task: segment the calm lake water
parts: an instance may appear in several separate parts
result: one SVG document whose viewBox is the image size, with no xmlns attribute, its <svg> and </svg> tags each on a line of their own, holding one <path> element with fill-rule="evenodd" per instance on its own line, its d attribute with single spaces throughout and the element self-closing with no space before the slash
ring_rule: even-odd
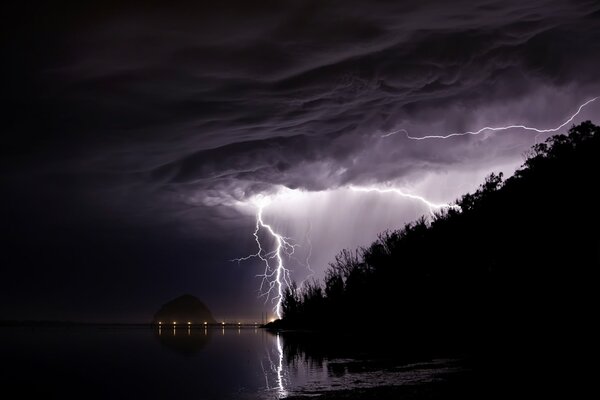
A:
<svg viewBox="0 0 600 400">
<path fill-rule="evenodd" d="M 180 328 L 175 331 L 171 328 L 153 329 L 146 327 L 6 327 L 0 328 L 1 386 L 4 394 L 16 388 L 24 396 L 30 394 L 54 397 L 148 398 L 169 398 L 182 397 L 198 399 L 276 399 L 294 395 L 312 395 L 322 391 L 382 385 L 397 385 L 433 381 L 459 369 L 456 361 L 447 359 L 430 359 L 417 362 L 372 362 L 367 354 L 362 353 L 359 358 L 308 354 L 291 345 L 284 336 L 275 335 L 258 328 Z"/>
</svg>

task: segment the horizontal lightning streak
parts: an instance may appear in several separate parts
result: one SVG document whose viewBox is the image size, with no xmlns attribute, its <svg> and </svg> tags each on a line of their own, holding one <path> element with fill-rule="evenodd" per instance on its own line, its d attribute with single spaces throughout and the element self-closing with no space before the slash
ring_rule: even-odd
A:
<svg viewBox="0 0 600 400">
<path fill-rule="evenodd" d="M 432 213 L 436 209 L 448 208 L 452 208 L 460 210 L 460 208 L 458 205 L 454 205 L 443 203 L 435 203 L 430 201 L 423 196 L 407 193 L 397 188 L 386 188 L 368 187 L 364 187 L 350 186 L 350 189 L 357 192 L 375 192 L 381 194 L 393 193 L 409 199 L 417 200 L 427 205 Z"/>
<path fill-rule="evenodd" d="M 498 127 L 491 127 L 487 126 L 475 131 L 457 132 L 444 135 L 411 136 L 406 129 L 400 129 L 381 135 L 382 138 L 388 137 L 402 132 L 405 133 L 407 138 L 411 140 L 443 139 L 447 139 L 458 136 L 477 135 L 488 131 L 495 132 L 513 129 L 519 129 L 527 131 L 536 132 L 536 140 L 539 135 L 546 133 L 553 133 L 558 131 L 570 123 L 581 113 L 582 109 L 599 98 L 600 97 L 594 97 L 579 106 L 576 112 L 560 125 L 556 127 L 546 129 L 542 129 L 519 124 L 514 124 Z"/>
</svg>

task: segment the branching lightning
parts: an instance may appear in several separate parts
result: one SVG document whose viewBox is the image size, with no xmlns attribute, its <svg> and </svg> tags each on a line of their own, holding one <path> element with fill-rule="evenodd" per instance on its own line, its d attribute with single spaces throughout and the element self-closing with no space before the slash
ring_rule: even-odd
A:
<svg viewBox="0 0 600 400">
<path fill-rule="evenodd" d="M 263 274 L 256 275 L 261 278 L 259 290 L 259 297 L 265 297 L 265 304 L 270 300 L 274 305 L 273 310 L 278 318 L 282 318 L 282 302 L 285 289 L 291 285 L 290 269 L 286 265 L 286 261 L 293 261 L 300 265 L 304 264 L 310 273 L 306 279 L 301 283 L 300 287 L 315 273 L 310 264 L 310 260 L 312 253 L 312 244 L 310 238 L 311 228 L 310 221 L 305 236 L 305 240 L 308 246 L 308 252 L 304 262 L 300 261 L 295 255 L 296 248 L 300 246 L 292 239 L 277 232 L 273 226 L 265 222 L 264 213 L 267 206 L 271 204 L 275 197 L 294 195 L 302 193 L 294 190 L 288 189 L 283 192 L 272 196 L 268 195 L 258 195 L 249 200 L 256 211 L 255 227 L 253 233 L 254 239 L 257 246 L 257 252 L 244 257 L 234 259 L 231 261 L 241 262 L 256 258 L 262 261 L 264 268 Z M 445 208 L 459 208 L 459 206 L 442 203 L 435 203 L 422 196 L 408 193 L 398 188 L 387 188 L 350 186 L 346 188 L 356 192 L 374 192 L 382 194 L 392 193 L 412 200 L 416 200 L 426 205 L 432 214 L 437 210 Z M 269 249 L 262 239 L 266 235 L 274 244 L 273 248 Z"/>
<path fill-rule="evenodd" d="M 504 131 L 512 129 L 520 129 L 525 131 L 529 131 L 537 133 L 536 140 L 541 134 L 557 132 L 573 121 L 587 105 L 597 100 L 600 97 L 594 97 L 579 106 L 576 112 L 560 125 L 556 127 L 544 129 L 518 124 L 514 124 L 498 127 L 491 127 L 487 126 L 475 131 L 458 132 L 442 135 L 411 136 L 406 129 L 400 129 L 381 135 L 382 138 L 388 137 L 400 133 L 405 133 L 407 138 L 411 140 L 443 139 L 447 139 L 458 136 L 477 135 L 487 132 L 495 132 Z"/>
<path fill-rule="evenodd" d="M 264 208 L 271 202 L 271 197 L 257 196 L 253 202 L 257 209 L 255 230 L 253 234 L 258 247 L 258 252 L 244 257 L 235 259 L 231 261 L 241 262 L 253 258 L 259 258 L 264 264 L 264 273 L 257 276 L 262 277 L 259 289 L 259 297 L 265 297 L 265 303 L 270 299 L 275 304 L 274 311 L 278 318 L 282 318 L 282 303 L 284 287 L 291 285 L 290 272 L 284 265 L 284 256 L 290 257 L 294 254 L 295 250 L 298 245 L 293 243 L 291 239 L 275 232 L 272 226 L 264 222 L 263 215 Z M 274 250 L 270 251 L 265 250 L 258 235 L 262 231 L 266 232 L 273 240 L 275 244 Z M 269 260 L 274 260 L 274 267 L 272 261 Z"/>
</svg>

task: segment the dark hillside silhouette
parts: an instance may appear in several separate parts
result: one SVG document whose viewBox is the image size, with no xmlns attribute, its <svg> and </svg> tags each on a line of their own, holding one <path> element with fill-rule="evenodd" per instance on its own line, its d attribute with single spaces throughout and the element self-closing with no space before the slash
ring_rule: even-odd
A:
<svg viewBox="0 0 600 400">
<path fill-rule="evenodd" d="M 284 318 L 279 325 L 283 327 L 323 328 L 345 326 L 370 326 L 392 320 L 402 326 L 398 334 L 423 338 L 455 337 L 469 340 L 476 337 L 533 338 L 567 332 L 572 336 L 585 333 L 591 321 L 596 289 L 595 277 L 600 257 L 597 205 L 598 173 L 600 169 L 600 128 L 587 121 L 571 128 L 568 136 L 558 135 L 532 147 L 522 167 L 510 178 L 503 180 L 503 174 L 491 174 L 476 192 L 462 196 L 456 203 L 463 211 L 449 209 L 429 221 L 423 217 L 399 230 L 382 233 L 371 246 L 354 251 L 343 250 L 331 264 L 323 283 L 313 282 L 300 290 L 293 286 L 286 291 L 283 306 Z"/>
</svg>

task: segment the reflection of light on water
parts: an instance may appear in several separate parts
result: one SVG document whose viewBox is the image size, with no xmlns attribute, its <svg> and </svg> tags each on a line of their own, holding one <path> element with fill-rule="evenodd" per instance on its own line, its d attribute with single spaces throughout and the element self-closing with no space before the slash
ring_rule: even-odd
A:
<svg viewBox="0 0 600 400">
<path fill-rule="evenodd" d="M 273 347 L 269 346 L 266 351 L 266 359 L 270 367 L 271 374 L 264 366 L 262 359 L 260 363 L 265 379 L 265 386 L 267 391 L 276 391 L 277 398 L 281 399 L 288 396 L 288 392 L 285 387 L 284 358 L 282 343 L 279 335 L 277 334 L 274 347 L 277 354 L 275 359 L 271 357 Z M 274 383 L 273 387 L 270 383 L 270 376 L 273 377 Z"/>
<path fill-rule="evenodd" d="M 278 390 L 278 394 L 279 398 L 283 398 L 287 396 L 287 391 L 285 390 L 283 376 L 283 349 L 281 343 L 281 338 L 278 333 L 276 339 L 278 355 L 277 378 Z"/>
<path fill-rule="evenodd" d="M 287 399 L 291 396 L 308 396 L 342 388 L 347 389 L 359 389 L 380 386 L 394 386 L 408 384 L 427 383 L 456 371 L 460 366 L 452 360 L 418 360 L 411 364 L 406 364 L 401 361 L 363 358 L 353 359 L 350 351 L 350 358 L 328 357 L 319 352 L 310 353 L 312 336 L 308 336 L 305 343 L 299 343 L 303 338 L 298 335 L 289 338 L 284 334 L 275 335 L 265 330 L 250 326 L 242 331 L 238 325 L 238 334 L 235 334 L 235 324 L 210 326 L 210 338 L 207 325 L 196 326 L 192 323 L 191 327 L 184 322 L 178 321 L 176 330 L 171 320 L 162 324 L 157 324 L 154 331 L 161 344 L 174 351 L 187 356 L 193 354 L 199 362 L 203 361 L 212 368 L 213 357 L 232 356 L 240 357 L 230 364 L 223 364 L 223 376 L 231 372 L 226 383 L 230 385 L 223 389 L 218 381 L 219 389 L 238 394 L 248 394 L 248 396 L 234 396 L 233 398 Z M 212 350 L 198 356 L 210 342 L 218 344 Z M 247 350 L 240 355 L 238 343 Z M 212 387 L 213 383 L 209 379 L 205 386 Z M 229 333 L 225 336 L 225 330 L 230 327 Z M 218 336 L 219 329 L 224 336 Z M 191 335 L 192 326 L 195 334 Z"/>
<path fill-rule="evenodd" d="M 265 386 L 266 390 L 270 390 L 269 383 L 268 374 L 264 366 L 262 359 L 260 362 L 261 366 L 265 379 Z"/>
</svg>

